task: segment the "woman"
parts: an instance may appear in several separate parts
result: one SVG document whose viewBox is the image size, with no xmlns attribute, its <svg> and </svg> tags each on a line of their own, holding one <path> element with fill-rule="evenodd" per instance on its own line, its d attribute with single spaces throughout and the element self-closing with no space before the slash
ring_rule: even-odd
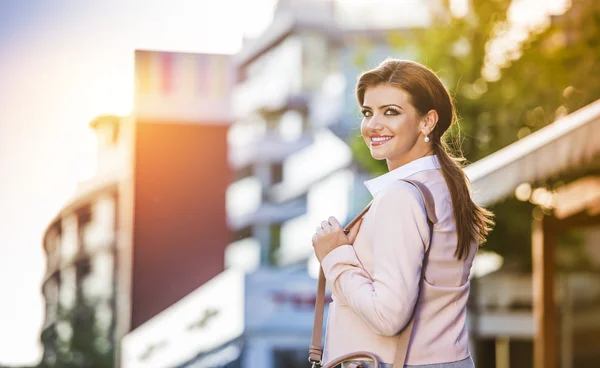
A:
<svg viewBox="0 0 600 368">
<path fill-rule="evenodd" d="M 493 224 L 492 214 L 472 201 L 467 179 L 457 159 L 449 154 L 442 136 L 457 119 L 451 97 L 439 78 L 429 69 L 415 62 L 389 59 L 376 68 L 361 75 L 356 88 L 357 99 L 362 111 L 361 133 L 374 159 L 386 160 L 389 172 L 364 183 L 375 199 L 368 211 L 346 236 L 335 216 L 322 222 L 313 238 L 314 250 L 324 272 L 333 300 L 330 305 L 325 341 L 324 364 L 349 352 L 368 351 L 377 355 L 386 367 L 392 367 L 398 334 L 408 323 L 415 307 L 415 320 L 405 364 L 409 366 L 445 368 L 474 367 L 468 347 L 468 333 L 466 323 L 466 307 L 469 290 L 469 272 L 478 246 L 483 243 Z M 401 179 L 419 182 L 427 188 L 433 198 L 436 221 L 431 232 L 425 210 L 423 198 L 416 187 Z M 425 278 L 421 283 L 421 272 L 425 253 L 429 249 Z M 359 366 L 358 362 L 347 362 L 342 367 Z"/>
</svg>

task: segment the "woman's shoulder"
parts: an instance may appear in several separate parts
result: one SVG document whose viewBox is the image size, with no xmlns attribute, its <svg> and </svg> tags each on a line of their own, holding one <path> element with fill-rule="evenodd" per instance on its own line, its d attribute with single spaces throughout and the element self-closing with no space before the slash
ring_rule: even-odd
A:
<svg viewBox="0 0 600 368">
<path fill-rule="evenodd" d="M 399 179 L 387 185 L 374 199 L 373 206 L 387 210 L 394 210 L 394 211 L 414 209 L 425 209 L 422 197 L 419 190 L 412 184 L 404 180 Z"/>
<path fill-rule="evenodd" d="M 401 180 L 397 181 L 386 186 L 376 197 L 372 206 L 373 212 L 372 216 L 375 221 L 371 222 L 381 229 L 390 229 L 400 236 L 410 236 L 410 234 L 420 234 L 424 244 L 428 244 L 430 233 L 430 226 L 427 219 L 427 215 L 424 202 L 419 190 L 411 183 Z"/>
<path fill-rule="evenodd" d="M 381 191 L 378 196 L 376 196 L 375 200 L 392 199 L 401 199 L 410 200 L 415 199 L 420 200 L 421 196 L 419 190 L 415 186 L 406 180 L 399 179 L 390 183 L 383 189 Z"/>
</svg>

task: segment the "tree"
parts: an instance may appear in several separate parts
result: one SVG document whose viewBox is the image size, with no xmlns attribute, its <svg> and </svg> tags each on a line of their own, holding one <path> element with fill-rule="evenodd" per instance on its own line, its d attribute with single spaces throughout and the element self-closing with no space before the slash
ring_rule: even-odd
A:
<svg viewBox="0 0 600 368">
<path fill-rule="evenodd" d="M 47 338 L 53 339 L 52 344 L 46 344 L 46 350 L 51 345 L 53 349 L 52 359 L 44 359 L 37 367 L 42 368 L 49 367 L 70 368 L 109 368 L 114 366 L 114 346 L 111 340 L 112 325 L 107 326 L 96 317 L 96 303 L 90 300 L 81 300 L 68 310 L 63 308 L 59 311 L 56 325 L 56 329 L 60 329 L 62 333 L 55 333 Z"/>
<path fill-rule="evenodd" d="M 514 50 L 505 64 L 501 65 L 499 78 L 491 78 L 483 72 L 490 61 L 487 50 L 493 39 L 507 27 L 507 12 L 511 4 L 510 0 L 471 1 L 469 13 L 461 19 L 453 16 L 446 1 L 445 11 L 439 12 L 431 27 L 406 34 L 391 34 L 389 40 L 391 46 L 412 50 L 421 62 L 437 72 L 451 92 L 460 117 L 460 140 L 458 128 L 448 132 L 450 146 L 456 150 L 461 149 L 469 162 L 473 162 L 492 153 L 541 128 L 561 117 L 600 98 L 600 34 L 600 2 L 584 0 L 573 0 L 572 6 L 562 15 L 553 17 L 550 26 L 539 30 L 533 30 L 521 47 Z M 520 269 L 527 270 L 531 268 L 530 227 L 533 205 L 510 198 L 491 207 L 495 213 L 497 225 L 488 239 L 486 248 L 495 251 L 516 262 Z M 360 137 L 350 143 L 359 164 L 376 175 L 386 171 L 385 161 L 374 162 Z M 571 180 L 572 176 L 564 175 L 546 182 L 534 184 L 555 187 Z M 564 234 L 565 242 L 576 242 L 578 237 L 574 234 Z M 588 172 L 600 172 L 600 168 L 587 168 Z"/>
</svg>

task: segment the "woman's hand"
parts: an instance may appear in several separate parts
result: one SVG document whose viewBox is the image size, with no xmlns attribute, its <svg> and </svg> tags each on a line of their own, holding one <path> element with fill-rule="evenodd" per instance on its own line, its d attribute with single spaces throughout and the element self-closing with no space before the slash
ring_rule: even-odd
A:
<svg viewBox="0 0 600 368">
<path fill-rule="evenodd" d="M 343 229 L 336 217 L 330 216 L 327 221 L 323 221 L 319 227 L 317 227 L 316 232 L 313 236 L 312 243 L 318 260 L 321 262 L 324 257 L 335 248 L 344 245 L 353 245 L 361 225 L 363 219 L 362 218 L 354 224 L 347 235 L 343 231 Z"/>
</svg>

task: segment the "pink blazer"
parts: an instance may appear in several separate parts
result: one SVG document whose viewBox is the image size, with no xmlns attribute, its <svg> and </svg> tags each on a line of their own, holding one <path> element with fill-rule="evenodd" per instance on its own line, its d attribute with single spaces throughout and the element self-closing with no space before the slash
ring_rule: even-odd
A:
<svg viewBox="0 0 600 368">
<path fill-rule="evenodd" d="M 354 244 L 341 246 L 329 253 L 321 262 L 333 300 L 329 307 L 325 339 L 324 363 L 341 355 L 361 350 L 373 352 L 385 363 L 392 363 L 396 348 L 397 334 L 407 325 L 416 302 L 415 322 L 407 357 L 406 365 L 423 365 L 458 361 L 469 357 L 466 307 L 469 291 L 469 273 L 476 250 L 475 244 L 466 260 L 457 260 L 454 256 L 457 240 L 457 236 L 450 195 L 435 156 L 429 156 L 412 162 L 373 180 L 365 183 L 374 196 L 374 202 L 365 216 Z M 399 178 L 408 178 L 424 183 L 433 194 L 437 219 L 431 240 L 423 202 L 417 189 Z M 424 283 L 420 285 L 420 276 L 424 254 L 429 243 L 431 248 Z M 420 299 L 416 301 L 419 287 L 422 287 Z"/>
</svg>

